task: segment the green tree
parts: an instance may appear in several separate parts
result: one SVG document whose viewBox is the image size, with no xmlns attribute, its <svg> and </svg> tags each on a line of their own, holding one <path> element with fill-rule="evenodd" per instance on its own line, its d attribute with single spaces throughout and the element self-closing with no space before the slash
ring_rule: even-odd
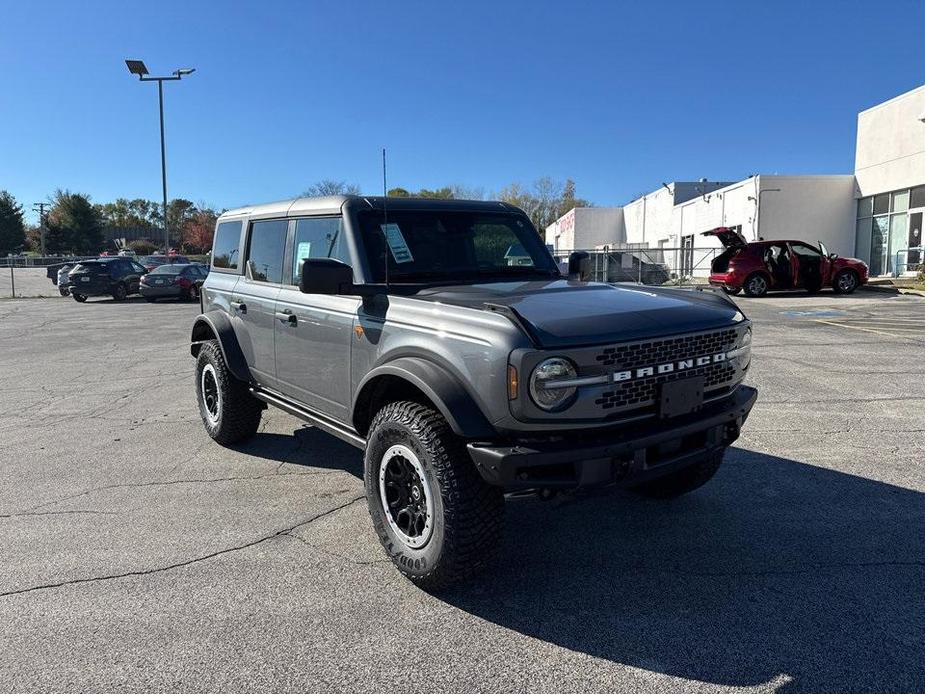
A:
<svg viewBox="0 0 925 694">
<path fill-rule="evenodd" d="M 26 231 L 23 216 L 23 208 L 10 193 L 4 190 L 0 194 L 0 256 L 4 256 L 10 253 L 18 253 L 26 246 Z"/>
<path fill-rule="evenodd" d="M 453 190 L 449 187 L 444 187 L 442 188 L 432 190 L 424 188 L 420 189 L 413 197 L 435 199 L 453 199 L 454 195 Z"/>
<path fill-rule="evenodd" d="M 113 202 L 96 205 L 100 213 L 103 225 L 108 228 L 123 229 L 154 229 L 160 220 L 160 215 L 157 204 L 149 200 L 141 199 L 129 200 L 125 198 L 119 198 Z"/>
<path fill-rule="evenodd" d="M 399 187 L 387 190 L 387 196 L 390 197 L 408 198 L 412 197 L 412 193 L 406 189 Z"/>
<path fill-rule="evenodd" d="M 59 189 L 51 199 L 52 207 L 48 214 L 46 242 L 47 253 L 55 253 L 96 254 L 103 245 L 103 220 L 99 209 L 92 204 L 88 196 Z"/>
<path fill-rule="evenodd" d="M 304 197 L 319 197 L 337 195 L 357 195 L 361 194 L 360 189 L 358 185 L 341 180 L 323 179 L 311 185 L 302 195 Z"/>
</svg>

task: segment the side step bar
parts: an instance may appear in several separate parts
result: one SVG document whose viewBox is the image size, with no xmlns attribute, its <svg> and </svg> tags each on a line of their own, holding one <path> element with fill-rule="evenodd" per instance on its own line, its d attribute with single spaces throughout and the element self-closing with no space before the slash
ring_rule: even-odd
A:
<svg viewBox="0 0 925 694">
<path fill-rule="evenodd" d="M 250 387 L 251 394 L 260 400 L 310 423 L 322 430 L 362 450 L 366 445 L 366 440 L 350 427 L 335 420 L 326 415 L 311 410 L 303 405 L 291 401 L 283 396 L 260 389 Z"/>
</svg>

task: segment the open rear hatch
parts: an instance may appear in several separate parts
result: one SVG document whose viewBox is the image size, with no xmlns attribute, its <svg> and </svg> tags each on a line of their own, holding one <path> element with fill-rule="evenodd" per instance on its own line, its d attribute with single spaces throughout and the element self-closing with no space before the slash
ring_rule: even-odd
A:
<svg viewBox="0 0 925 694">
<path fill-rule="evenodd" d="M 741 248 L 748 244 L 740 232 L 733 228 L 727 227 L 718 227 L 701 234 L 705 236 L 713 236 L 717 237 L 725 248 Z"/>
</svg>

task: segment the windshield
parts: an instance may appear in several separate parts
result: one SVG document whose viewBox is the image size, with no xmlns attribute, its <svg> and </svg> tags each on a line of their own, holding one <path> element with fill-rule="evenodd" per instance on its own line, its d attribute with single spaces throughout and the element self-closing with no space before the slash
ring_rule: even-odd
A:
<svg viewBox="0 0 925 694">
<path fill-rule="evenodd" d="M 560 276 L 557 266 L 537 233 L 526 219 L 519 215 L 484 212 L 432 210 L 389 212 L 387 227 L 382 212 L 369 210 L 358 213 L 359 224 L 367 254 L 373 282 L 385 282 L 385 259 L 388 252 L 388 278 L 390 282 L 418 282 L 499 279 L 548 278 Z"/>
<path fill-rule="evenodd" d="M 170 265 L 161 265 L 152 270 L 149 274 L 152 275 L 176 275 L 182 273 L 190 265 L 175 264 Z"/>
</svg>

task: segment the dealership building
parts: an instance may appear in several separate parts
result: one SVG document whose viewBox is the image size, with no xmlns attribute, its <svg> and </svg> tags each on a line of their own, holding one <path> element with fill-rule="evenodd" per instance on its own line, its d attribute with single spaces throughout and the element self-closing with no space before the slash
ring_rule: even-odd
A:
<svg viewBox="0 0 925 694">
<path fill-rule="evenodd" d="M 857 257 L 869 264 L 872 275 L 905 274 L 914 272 L 922 258 L 922 225 L 925 214 L 925 85 L 858 113 L 855 170 L 853 174 L 784 176 L 759 174 L 737 182 L 672 182 L 619 208 L 575 208 L 546 228 L 546 243 L 560 253 L 578 249 L 591 250 L 606 247 L 646 249 L 659 260 L 694 275 L 706 275 L 719 241 L 702 233 L 720 226 L 737 228 L 747 240 L 799 239 L 811 242 L 821 241 L 830 252 Z"/>
</svg>

